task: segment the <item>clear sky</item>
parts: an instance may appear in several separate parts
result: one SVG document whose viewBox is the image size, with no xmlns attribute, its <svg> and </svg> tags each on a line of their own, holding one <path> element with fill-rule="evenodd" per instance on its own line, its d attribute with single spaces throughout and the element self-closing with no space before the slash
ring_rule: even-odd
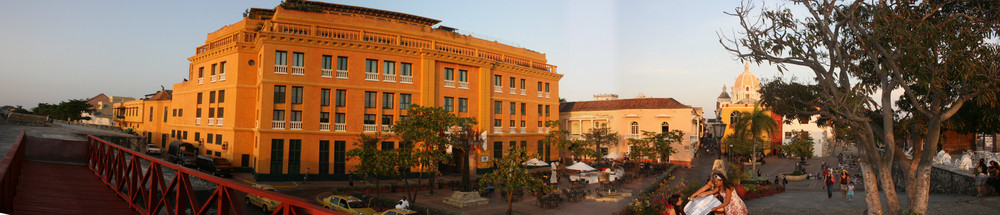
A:
<svg viewBox="0 0 1000 215">
<path fill-rule="evenodd" d="M 704 108 L 706 117 L 714 117 L 715 101 L 723 86 L 732 87 L 735 78 L 743 69 L 743 63 L 724 50 L 719 43 L 718 33 L 733 35 L 738 19 L 722 13 L 739 6 L 740 1 L 728 0 L 683 1 L 678 0 L 620 1 L 570 0 L 560 1 L 515 0 L 503 1 L 434 0 L 364 1 L 324 0 L 328 2 L 395 11 L 441 20 L 441 25 L 457 28 L 462 33 L 519 46 L 545 53 L 549 63 L 558 66 L 558 72 L 566 75 L 560 82 L 560 96 L 570 101 L 591 100 L 593 94 L 616 93 L 622 98 L 632 98 L 641 93 L 649 97 L 672 97 L 685 104 Z M 275 8 L 279 0 L 147 1 L 68 1 L 40 0 L 36 1 L 8 1 L 0 9 L 0 20 L 5 20 L 0 36 L 0 105 L 22 105 L 28 109 L 40 103 L 56 103 L 69 99 L 85 99 L 101 93 L 111 96 L 141 97 L 159 90 L 162 84 L 167 90 L 187 76 L 189 57 L 193 56 L 196 47 L 204 44 L 207 33 L 240 20 L 247 8 Z M 778 73 L 773 65 L 752 65 L 750 70 L 762 79 L 775 77 Z"/>
</svg>

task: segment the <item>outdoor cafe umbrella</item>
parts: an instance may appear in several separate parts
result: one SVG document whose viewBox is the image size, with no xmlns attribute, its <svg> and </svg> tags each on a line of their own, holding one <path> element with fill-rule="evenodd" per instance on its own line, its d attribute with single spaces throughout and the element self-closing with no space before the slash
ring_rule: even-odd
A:
<svg viewBox="0 0 1000 215">
<path fill-rule="evenodd" d="M 570 166 L 566 167 L 566 169 L 584 171 L 591 171 L 596 170 L 596 169 L 582 162 L 577 162 L 577 163 Z"/>
<path fill-rule="evenodd" d="M 604 156 L 604 158 L 611 159 L 617 159 L 621 158 L 621 155 L 618 154 L 614 152 L 612 152 Z"/>
<path fill-rule="evenodd" d="M 543 161 L 541 161 L 536 158 L 532 158 L 531 160 L 526 161 L 522 163 L 523 165 L 532 166 L 548 166 L 549 164 Z"/>
</svg>

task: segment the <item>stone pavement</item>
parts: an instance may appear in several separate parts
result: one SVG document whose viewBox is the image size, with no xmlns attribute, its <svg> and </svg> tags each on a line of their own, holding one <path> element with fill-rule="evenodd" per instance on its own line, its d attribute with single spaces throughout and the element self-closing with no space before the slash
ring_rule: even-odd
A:
<svg viewBox="0 0 1000 215">
<path fill-rule="evenodd" d="M 785 192 L 769 196 L 745 201 L 750 214 L 863 214 L 867 208 L 864 198 L 865 193 L 863 183 L 856 182 L 857 187 L 853 201 L 849 201 L 843 198 L 838 187 L 834 186 L 834 194 L 832 199 L 827 197 L 822 180 L 811 179 L 802 181 L 790 181 Z M 977 197 L 968 195 L 938 194 L 930 194 L 928 214 L 960 214 L 964 215 L 983 214 L 1000 214 L 1000 196 Z M 763 177 L 773 180 L 774 176 L 783 173 L 791 172 L 794 168 L 795 159 L 768 157 L 766 165 L 758 166 L 761 171 Z M 814 174 L 820 170 L 820 165 L 825 161 L 829 164 L 835 164 L 838 159 L 834 156 L 824 157 L 806 160 L 808 172 Z M 853 147 L 837 147 L 833 153 L 857 154 L 857 150 Z M 897 192 L 903 208 L 907 207 L 905 192 Z M 848 172 L 853 176 L 859 172 L 855 168 Z M 884 195 L 882 193 L 883 209 L 885 208 Z"/>
</svg>

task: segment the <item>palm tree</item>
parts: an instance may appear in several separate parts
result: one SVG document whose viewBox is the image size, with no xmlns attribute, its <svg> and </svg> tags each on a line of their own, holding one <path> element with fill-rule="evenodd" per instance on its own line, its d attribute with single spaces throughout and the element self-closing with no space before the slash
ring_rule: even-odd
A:
<svg viewBox="0 0 1000 215">
<path fill-rule="evenodd" d="M 753 165 L 752 174 L 756 171 L 756 146 L 766 141 L 762 136 L 771 134 L 776 130 L 778 125 L 766 110 L 760 108 L 759 103 L 755 105 L 753 110 L 749 112 L 741 112 L 737 118 L 736 122 L 732 122 L 735 126 L 735 137 L 740 138 L 750 138 L 745 142 L 750 142 L 753 146 L 752 161 Z"/>
</svg>

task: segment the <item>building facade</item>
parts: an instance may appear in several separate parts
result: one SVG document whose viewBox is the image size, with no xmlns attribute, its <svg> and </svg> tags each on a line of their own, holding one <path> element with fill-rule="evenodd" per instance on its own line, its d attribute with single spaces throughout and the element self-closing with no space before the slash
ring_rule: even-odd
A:
<svg viewBox="0 0 1000 215">
<path fill-rule="evenodd" d="M 609 98 L 603 95 L 595 96 L 595 101 L 565 102 L 560 105 L 559 118 L 562 123 L 570 133 L 569 139 L 582 139 L 584 134 L 595 128 L 606 127 L 622 136 L 617 146 L 608 146 L 603 149 L 603 154 L 614 152 L 620 154 L 626 154 L 631 151 L 627 141 L 631 138 L 637 139 L 642 138 L 642 131 L 661 132 L 676 130 L 681 130 L 685 134 L 681 142 L 672 144 L 676 152 L 669 157 L 669 162 L 684 165 L 689 165 L 698 147 L 700 137 L 704 130 L 703 113 L 701 107 L 693 107 L 681 103 L 671 98 L 643 98 L 625 99 Z"/>
<path fill-rule="evenodd" d="M 90 105 L 93 110 L 92 112 L 85 112 L 80 115 L 91 119 L 87 120 L 80 120 L 81 123 L 111 126 L 115 126 L 114 113 L 114 103 L 118 103 L 135 100 L 135 98 L 118 96 L 107 96 L 101 92 L 100 94 L 87 100 L 86 103 Z"/>
<path fill-rule="evenodd" d="M 726 90 L 726 86 L 723 87 L 723 91 L 717 99 L 716 115 L 718 119 L 715 126 L 724 126 L 724 130 L 722 140 L 735 133 L 735 126 L 733 122 L 737 119 L 740 113 L 751 112 L 756 108 L 764 109 L 775 121 L 778 126 L 776 130 L 770 134 L 765 134 L 763 138 L 769 140 L 768 149 L 764 149 L 764 152 L 769 153 L 771 152 L 770 148 L 782 145 L 782 128 L 783 124 L 780 116 L 770 112 L 764 106 L 759 104 L 760 98 L 759 92 L 760 88 L 759 80 L 754 74 L 749 71 L 749 62 L 745 63 L 744 71 L 737 76 L 732 87 L 732 97 Z M 720 144 L 721 152 L 728 152 L 730 146 L 724 144 Z"/>
<path fill-rule="evenodd" d="M 390 136 L 381 148 L 394 148 L 400 139 L 393 136 L 392 125 L 406 114 L 410 105 L 439 106 L 458 116 L 476 118 L 479 130 L 487 131 L 487 147 L 477 150 L 477 168 L 491 168 L 494 158 L 512 147 L 522 147 L 546 160 L 556 160 L 554 147 L 540 144 L 548 130 L 543 123 L 558 118 L 558 82 L 562 77 L 541 53 L 456 33 L 449 27 L 431 27 L 441 21 L 408 14 L 353 6 L 307 1 L 287 1 L 274 9 L 250 9 L 243 19 L 208 34 L 205 44 L 196 48 L 196 54 L 191 57 L 187 81 L 173 85 L 172 101 L 161 110 L 153 107 L 152 112 L 171 111 L 166 122 L 150 121 L 162 125 L 158 132 L 176 134 L 167 140 L 188 141 L 200 146 L 203 153 L 230 159 L 235 165 L 252 169 L 258 180 L 300 180 L 307 172 L 315 179 L 343 179 L 356 168 L 357 159 L 348 160 L 344 153 L 354 147 L 358 134 L 379 132 Z"/>
</svg>

